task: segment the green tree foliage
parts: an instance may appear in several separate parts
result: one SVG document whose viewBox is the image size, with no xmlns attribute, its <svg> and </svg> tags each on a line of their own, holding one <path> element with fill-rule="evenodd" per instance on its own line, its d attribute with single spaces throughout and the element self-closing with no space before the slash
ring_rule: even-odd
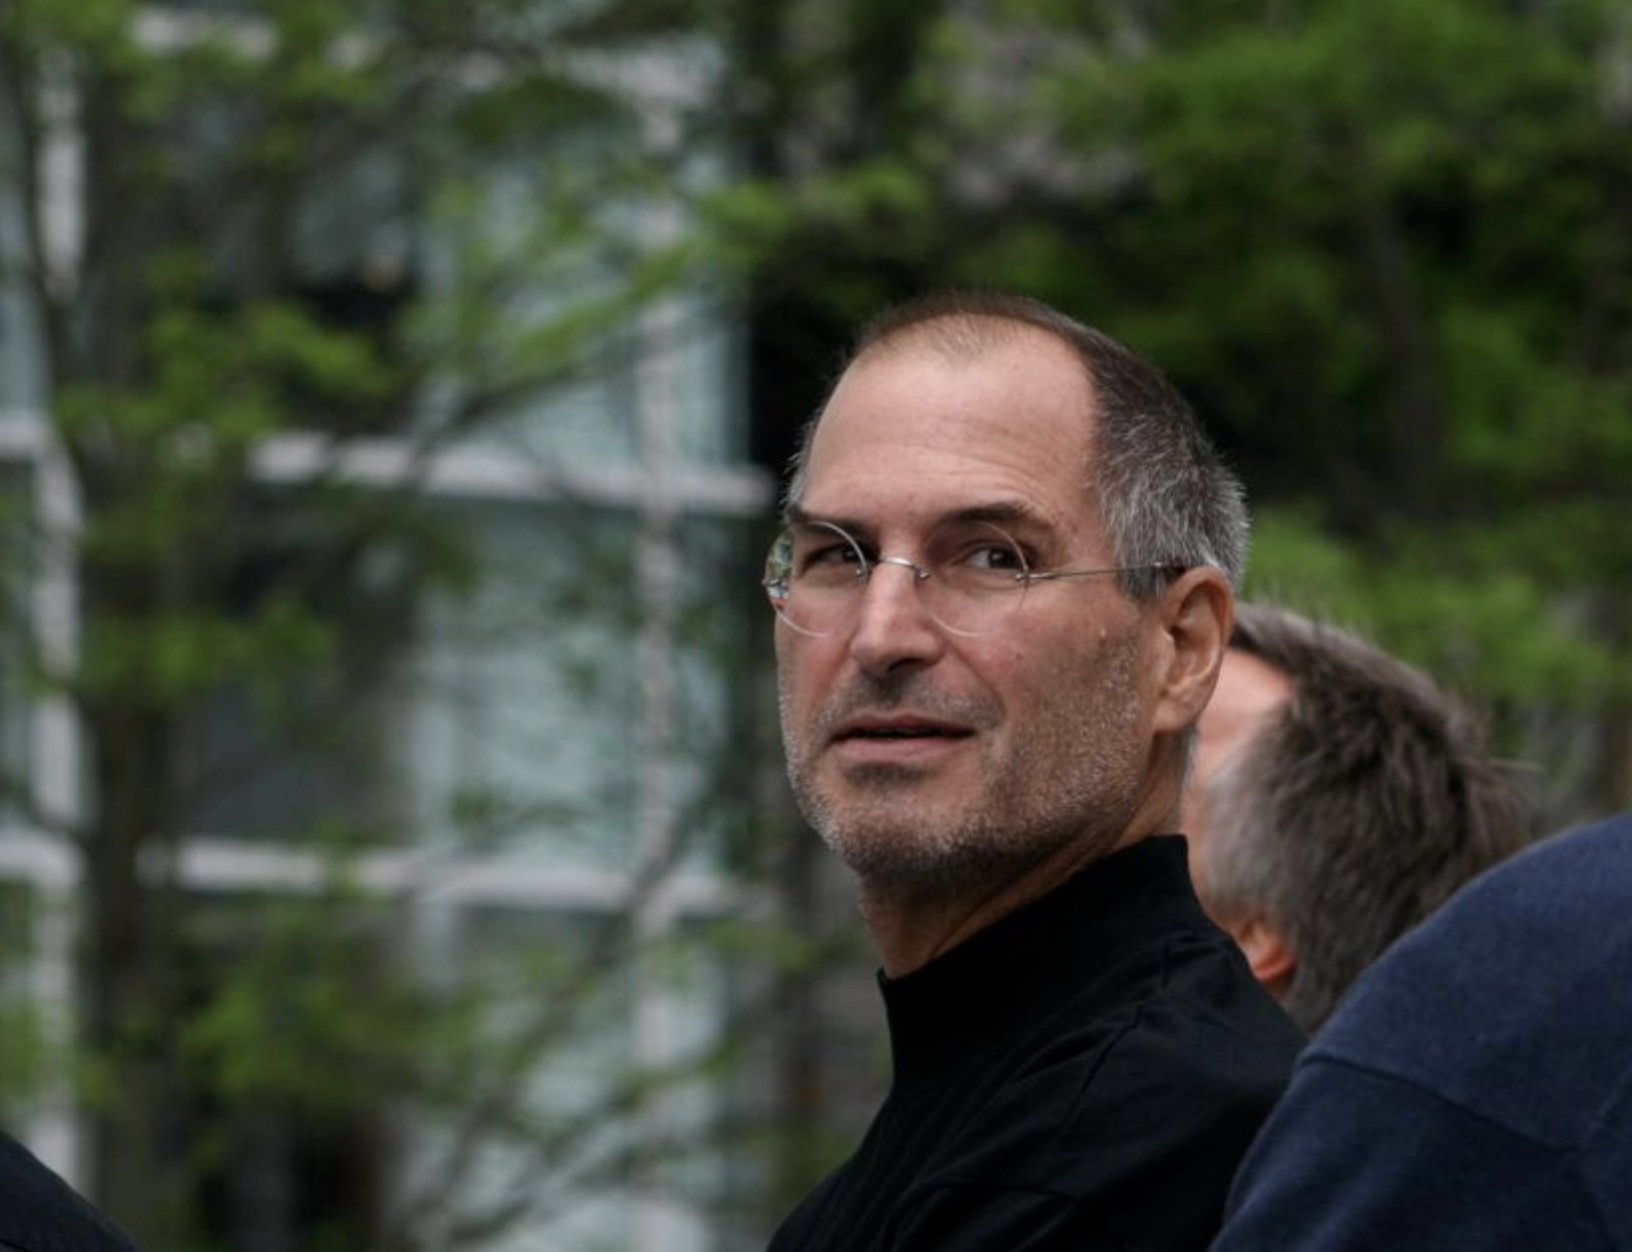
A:
<svg viewBox="0 0 1632 1252">
<path fill-rule="evenodd" d="M 1485 700 L 1503 717 L 1509 745 L 1537 751 L 1562 788 L 1547 794 L 1549 821 L 1629 800 L 1625 729 L 1632 680 L 1624 529 L 1632 456 L 1632 94 L 1626 84 L 1632 51 L 1621 6 L 1593 2 L 1527 5 L 1334 3 L 1235 6 L 1231 14 L 1152 22 L 1147 48 L 1104 67 L 1064 134 L 1074 144 L 1125 142 L 1134 154 L 1129 212 L 1109 224 L 1089 292 L 1125 311 L 1129 331 L 1184 378 L 1238 448 L 1266 515 L 1256 586 L 1297 595 L 1289 563 L 1317 536 L 1341 560 L 1324 564 L 1328 604 Z M 1586 778 L 1569 768 L 1569 739 L 1522 739 L 1541 712 L 1566 710 L 1604 726 L 1607 751 Z"/>
<path fill-rule="evenodd" d="M 44 457 L 72 483 L 70 515 L 19 524 L 7 620 L 20 623 L 7 690 L 71 710 L 86 754 L 83 804 L 68 811 L 23 777 L 6 779 L 6 799 L 81 861 L 73 1075 L 90 1115 L 88 1189 L 152 1248 L 200 1249 L 227 1164 L 298 1127 L 316 1139 L 379 1136 L 386 1108 L 436 1128 L 414 1190 L 357 1178 L 354 1198 L 296 1219 L 303 1245 L 458 1248 L 555 1213 L 571 1189 L 622 1186 L 708 1137 L 695 1115 L 684 1144 L 641 1139 L 647 1113 L 724 1059 L 709 1037 L 654 1076 L 626 1049 L 602 1049 L 578 1086 L 605 1096 L 599 1108 L 563 1107 L 535 1091 L 562 1053 L 581 1049 L 603 988 L 637 965 L 659 982 L 669 975 L 647 948 L 653 905 L 688 848 L 646 848 L 640 874 L 594 934 L 521 937 L 504 969 L 467 969 L 428 982 L 414 952 L 413 883 L 385 892 L 364 871 L 369 852 L 414 838 L 380 748 L 394 726 L 383 701 L 427 602 L 478 591 L 483 572 L 422 490 L 441 452 L 478 433 L 506 432 L 539 397 L 600 377 L 633 350 L 630 327 L 697 274 L 683 207 L 711 160 L 690 123 L 712 71 L 692 16 L 666 4 L 539 5 L 518 0 L 349 4 L 318 0 L 162 5 L 126 0 L 0 3 L 0 288 L 38 336 Z M 632 526 L 620 530 L 619 559 L 597 556 L 593 509 L 550 531 L 574 541 L 582 562 L 531 588 L 529 629 L 551 611 L 629 643 L 619 675 L 579 672 L 579 701 L 624 700 L 645 621 L 633 605 Z M 697 645 L 681 663 L 718 716 L 668 732 L 700 795 L 722 768 L 740 793 L 756 761 L 707 755 L 730 728 L 725 640 L 739 619 L 706 595 L 710 572 L 681 582 L 672 614 Z M 230 810 L 302 854 L 278 893 L 223 902 L 189 890 L 182 871 L 190 837 Z M 571 827 L 575 816 L 521 796 L 463 793 L 434 821 L 485 848 L 517 828 Z M 29 614 L 30 575 L 71 553 L 79 595 L 76 638 Z M 735 564 L 739 535 L 691 543 L 670 528 L 671 560 Z M 519 1153 L 533 1185 L 488 1194 L 494 1144 Z M 359 478 L 390 437 L 385 477 Z M 288 789 L 317 792 L 312 804 L 283 803 Z"/>
<path fill-rule="evenodd" d="M 853 135 L 851 150 L 810 144 L 729 205 L 753 226 L 780 220 L 799 256 L 825 256 L 814 272 L 791 256 L 762 283 L 800 285 L 844 310 L 929 285 L 974 284 L 1032 291 L 1114 331 L 1162 363 L 1194 399 L 1244 470 L 1261 524 L 1251 589 L 1358 626 L 1488 706 L 1506 750 L 1535 760 L 1539 821 L 1547 826 L 1632 802 L 1632 659 L 1626 525 L 1632 449 L 1632 39 L 1624 5 L 1605 0 L 1507 4 L 1354 0 L 1183 5 L 994 0 L 966 6 L 923 6 L 897 22 L 891 73 L 846 96 L 852 75 L 809 54 L 795 60 L 828 93 L 793 133 Z"/>
</svg>

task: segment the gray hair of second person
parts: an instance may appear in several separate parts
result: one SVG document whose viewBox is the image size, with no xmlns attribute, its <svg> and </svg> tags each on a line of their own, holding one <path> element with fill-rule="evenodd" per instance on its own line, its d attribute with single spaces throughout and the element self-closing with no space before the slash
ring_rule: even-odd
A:
<svg viewBox="0 0 1632 1252">
<path fill-rule="evenodd" d="M 1269 919 L 1296 953 L 1296 967 L 1282 1007 L 1310 1034 L 1320 1028 L 1357 976 L 1397 938 L 1432 913 L 1468 880 L 1522 847 L 1529 839 L 1522 797 L 1484 747 L 1483 730 L 1470 711 L 1421 672 L 1345 631 L 1269 606 L 1240 603 L 1231 644 L 1288 675 L 1294 690 L 1286 706 L 1210 784 L 1211 831 L 1201 846 L 1201 868 L 1214 916 L 1238 918 L 1255 909 Z"/>
<path fill-rule="evenodd" d="M 1124 592 L 1137 599 L 1152 599 L 1165 584 L 1159 565 L 1216 566 L 1239 588 L 1246 564 L 1250 525 L 1242 487 L 1200 425 L 1189 403 L 1157 368 L 1113 338 L 1029 297 L 988 293 L 937 293 L 888 309 L 864 327 L 843 367 L 900 345 L 926 343 L 953 359 L 972 358 L 1025 327 L 1043 330 L 1067 344 L 1082 361 L 1097 403 L 1092 419 L 1086 487 L 1094 491 L 1120 566 L 1129 567 L 1120 577 Z M 811 444 L 842 369 L 802 434 L 790 465 L 786 504 L 796 504 L 804 495 Z"/>
</svg>

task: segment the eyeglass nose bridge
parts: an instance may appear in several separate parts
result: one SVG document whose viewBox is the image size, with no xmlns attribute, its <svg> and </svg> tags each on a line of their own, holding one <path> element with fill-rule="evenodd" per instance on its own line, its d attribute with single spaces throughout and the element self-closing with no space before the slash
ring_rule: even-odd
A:
<svg viewBox="0 0 1632 1252">
<path fill-rule="evenodd" d="M 867 579 L 870 581 L 872 569 L 885 565 L 892 565 L 908 569 L 913 572 L 915 583 L 921 583 L 931 578 L 934 571 L 909 558 L 902 556 L 880 555 L 868 563 Z"/>
<path fill-rule="evenodd" d="M 878 567 L 887 565 L 900 567 L 910 571 L 913 576 L 910 586 L 918 592 L 915 598 L 918 606 L 938 628 L 954 636 L 972 637 L 983 632 L 956 625 L 948 619 L 948 605 L 939 602 L 948 588 L 944 580 L 937 578 L 937 570 L 905 556 L 882 555 L 865 560 L 859 589 L 861 593 L 852 604 L 852 613 L 858 615 L 862 612 L 862 601 L 872 581 L 872 574 Z M 924 584 L 930 584 L 936 591 L 929 591 Z"/>
<path fill-rule="evenodd" d="M 913 575 L 908 585 L 919 611 L 927 613 L 931 620 L 944 628 L 942 617 L 925 598 L 926 585 L 935 577 L 935 570 L 905 556 L 880 555 L 874 558 L 862 558 L 861 575 L 851 609 L 852 616 L 857 619 L 865 612 L 864 605 L 868 599 L 874 573 L 882 566 L 896 566 L 907 570 Z"/>
</svg>

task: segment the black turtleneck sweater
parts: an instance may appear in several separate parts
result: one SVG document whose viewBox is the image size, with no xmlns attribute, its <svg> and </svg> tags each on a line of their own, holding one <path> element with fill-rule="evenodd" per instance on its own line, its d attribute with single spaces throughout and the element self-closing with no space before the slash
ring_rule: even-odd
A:
<svg viewBox="0 0 1632 1252">
<path fill-rule="evenodd" d="M 882 982 L 895 1068 L 892 1088 L 854 1156 L 807 1197 L 772 1238 L 771 1252 L 1093 1252 L 1177 1252 L 1204 1249 L 1217 1232 L 1229 1182 L 1251 1139 L 1287 1080 L 1302 1037 L 1254 979 L 1232 941 L 1209 922 L 1192 894 L 1183 839 L 1161 836 L 1117 852 L 915 972 Z"/>
</svg>

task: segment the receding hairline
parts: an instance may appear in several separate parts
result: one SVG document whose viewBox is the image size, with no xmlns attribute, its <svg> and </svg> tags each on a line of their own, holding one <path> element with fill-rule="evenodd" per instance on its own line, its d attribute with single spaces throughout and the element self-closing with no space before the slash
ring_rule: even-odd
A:
<svg viewBox="0 0 1632 1252">
<path fill-rule="evenodd" d="M 1093 364 L 1083 351 L 1081 337 L 1098 333 L 1042 303 L 1026 297 L 949 293 L 890 309 L 864 327 L 834 386 L 855 366 L 876 358 L 925 348 L 952 362 L 974 362 L 1003 348 L 1029 340 L 1052 340 L 1072 359 L 1086 385 L 1089 419 L 1096 415 L 1101 401 Z M 825 400 L 816 417 L 828 406 Z"/>
<path fill-rule="evenodd" d="M 797 504 L 805 482 L 806 460 L 816 434 L 845 379 L 858 369 L 923 350 L 954 364 L 972 365 L 1009 346 L 1053 342 L 1068 359 L 1083 387 L 1082 442 L 1077 451 L 1078 456 L 1091 456 L 1101 415 L 1102 399 L 1092 365 L 1066 327 L 1052 325 L 1052 320 L 1066 320 L 1054 314 L 1050 323 L 1001 308 L 948 308 L 914 312 L 909 318 L 886 317 L 866 326 L 803 433 L 800 454 L 795 458 L 784 510 Z M 1046 306 L 1037 306 L 1047 315 Z"/>
<path fill-rule="evenodd" d="M 1066 358 L 1082 390 L 1074 445 L 1069 451 L 1081 468 L 1081 488 L 1095 496 L 1093 459 L 1101 421 L 1102 398 L 1090 363 L 1066 335 L 1027 319 L 996 312 L 955 309 L 877 329 L 867 327 L 803 433 L 782 504 L 782 520 L 791 522 L 798 513 L 809 481 L 809 458 L 832 404 L 848 377 L 860 371 L 923 351 L 954 366 L 972 367 L 1006 348 L 1053 342 Z"/>
<path fill-rule="evenodd" d="M 1011 314 L 983 309 L 944 309 L 896 321 L 883 321 L 867 328 L 858 342 L 849 362 L 852 366 L 872 356 L 927 346 L 949 358 L 975 358 L 1028 337 L 1032 332 L 1058 340 L 1066 347 L 1071 347 L 1063 336 L 1049 328 Z"/>
<path fill-rule="evenodd" d="M 1084 386 L 1084 421 L 1090 432 L 1100 412 L 1101 399 L 1092 364 L 1070 338 L 1053 328 L 1001 313 L 953 311 L 883 330 L 877 337 L 861 340 L 836 382 L 832 392 L 857 367 L 924 350 L 954 365 L 976 365 L 1005 349 L 1050 344 L 1071 364 Z M 832 399 L 831 391 L 818 414 L 818 421 Z"/>
</svg>

